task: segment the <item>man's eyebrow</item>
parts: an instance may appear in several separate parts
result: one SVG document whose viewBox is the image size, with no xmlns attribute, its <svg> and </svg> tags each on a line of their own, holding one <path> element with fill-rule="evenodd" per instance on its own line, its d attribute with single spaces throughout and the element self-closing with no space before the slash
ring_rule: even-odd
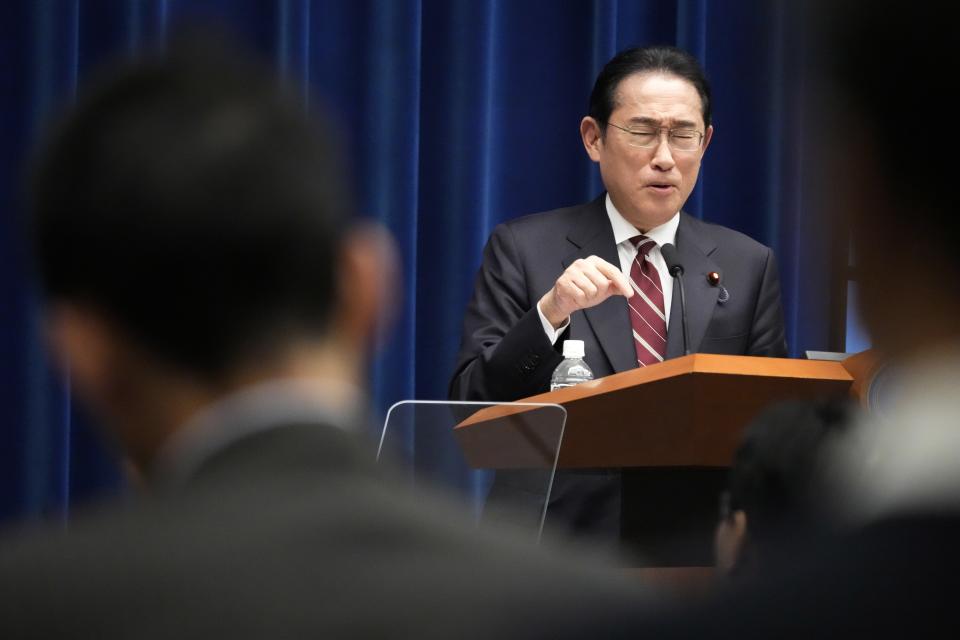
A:
<svg viewBox="0 0 960 640">
<path fill-rule="evenodd" d="M 637 117 L 630 118 L 628 122 L 630 124 L 644 126 L 657 127 L 661 126 L 662 121 L 654 118 L 635 116 Z M 672 128 L 684 128 L 682 129 L 695 128 L 698 126 L 695 122 L 687 120 L 678 120 L 673 122 Z"/>
<path fill-rule="evenodd" d="M 660 125 L 660 121 L 656 119 L 647 117 L 641 117 L 637 116 L 632 118 L 628 121 L 630 125 L 631 124 L 656 127 Z"/>
</svg>

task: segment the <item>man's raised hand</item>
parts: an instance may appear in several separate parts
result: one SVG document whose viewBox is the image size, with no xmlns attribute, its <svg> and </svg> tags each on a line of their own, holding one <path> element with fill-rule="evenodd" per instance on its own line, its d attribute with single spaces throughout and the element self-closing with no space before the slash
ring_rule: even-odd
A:
<svg viewBox="0 0 960 640">
<path fill-rule="evenodd" d="M 592 307 L 601 303 L 612 295 L 622 295 L 628 298 L 633 295 L 633 290 L 627 277 L 615 266 L 596 256 L 592 255 L 584 259 L 579 259 L 574 262 L 563 272 L 554 285 L 539 301 L 540 310 L 554 328 L 560 328 L 574 311 Z"/>
</svg>

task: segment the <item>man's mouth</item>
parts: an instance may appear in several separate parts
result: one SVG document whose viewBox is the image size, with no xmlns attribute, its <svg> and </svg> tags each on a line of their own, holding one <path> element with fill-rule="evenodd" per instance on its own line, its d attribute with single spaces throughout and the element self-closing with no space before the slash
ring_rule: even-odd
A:
<svg viewBox="0 0 960 640">
<path fill-rule="evenodd" d="M 652 190 L 656 193 L 663 194 L 669 194 L 675 189 L 674 185 L 667 183 L 651 183 L 646 186 Z"/>
</svg>

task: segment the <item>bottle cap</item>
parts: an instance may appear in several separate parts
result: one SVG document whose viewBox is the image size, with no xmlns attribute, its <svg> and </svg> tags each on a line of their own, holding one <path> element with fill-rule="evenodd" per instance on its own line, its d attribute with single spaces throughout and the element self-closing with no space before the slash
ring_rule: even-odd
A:
<svg viewBox="0 0 960 640">
<path fill-rule="evenodd" d="M 584 342 L 581 340 L 573 340 L 569 339 L 564 341 L 563 348 L 563 358 L 577 358 L 582 359 L 584 356 Z"/>
</svg>

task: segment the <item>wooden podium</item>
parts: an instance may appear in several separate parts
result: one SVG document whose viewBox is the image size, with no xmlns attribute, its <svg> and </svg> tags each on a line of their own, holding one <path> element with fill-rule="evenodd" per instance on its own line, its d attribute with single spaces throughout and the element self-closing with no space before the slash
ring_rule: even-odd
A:
<svg viewBox="0 0 960 640">
<path fill-rule="evenodd" d="M 851 394 L 855 379 L 843 362 L 694 354 L 522 400 L 531 403 L 554 403 L 564 406 L 568 413 L 557 469 L 622 468 L 623 493 L 621 522 L 622 538 L 651 566 L 702 566 L 711 563 L 710 541 L 717 516 L 717 495 L 725 482 L 725 472 L 740 441 L 742 430 L 763 408 L 779 401 Z M 517 469 L 543 466 L 536 419 L 530 406 L 499 405 L 481 410 L 456 426 L 454 431 L 470 464 L 478 468 Z M 516 432 L 521 422 L 530 446 L 517 447 Z M 550 436 L 545 426 L 543 438 Z"/>
</svg>

